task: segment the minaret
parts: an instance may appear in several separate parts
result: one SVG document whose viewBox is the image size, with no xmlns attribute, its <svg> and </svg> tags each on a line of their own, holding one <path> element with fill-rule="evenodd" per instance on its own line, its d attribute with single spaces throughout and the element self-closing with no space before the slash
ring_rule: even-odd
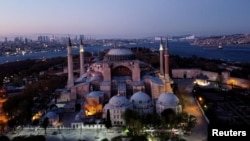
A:
<svg viewBox="0 0 250 141">
<path fill-rule="evenodd" d="M 80 75 L 84 74 L 85 73 L 84 64 L 84 48 L 82 40 L 82 38 L 80 38 Z"/>
<path fill-rule="evenodd" d="M 164 51 L 165 49 L 164 54 L 164 72 L 165 86 L 165 91 L 170 93 L 174 93 L 173 92 L 171 85 L 169 71 L 169 58 L 168 43 L 168 39 L 166 39 L 166 45 Z"/>
<path fill-rule="evenodd" d="M 160 75 L 164 75 L 163 64 L 163 49 L 162 38 L 161 36 L 160 42 L 160 46 L 159 50 L 160 54 Z"/>
<path fill-rule="evenodd" d="M 164 77 L 168 82 L 170 80 L 169 71 L 169 58 L 168 43 L 168 39 L 166 39 L 166 43 L 165 47 L 164 51 L 165 49 L 164 54 Z"/>
<path fill-rule="evenodd" d="M 68 90 L 72 87 L 74 86 L 74 82 L 73 69 L 73 61 L 72 50 L 72 46 L 70 38 L 68 37 L 67 49 L 67 53 L 68 69 L 68 75 L 67 88 Z"/>
</svg>

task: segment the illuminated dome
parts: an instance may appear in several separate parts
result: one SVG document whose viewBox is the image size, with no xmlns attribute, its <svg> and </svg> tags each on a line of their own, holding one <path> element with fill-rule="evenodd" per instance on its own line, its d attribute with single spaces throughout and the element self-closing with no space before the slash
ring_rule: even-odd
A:
<svg viewBox="0 0 250 141">
<path fill-rule="evenodd" d="M 104 106 L 108 109 L 112 108 L 110 109 L 119 108 L 131 108 L 132 106 L 132 105 L 129 101 L 125 96 L 117 95 L 114 96 L 110 99 L 108 104 L 107 104 Z"/>
<path fill-rule="evenodd" d="M 130 99 L 130 103 L 131 102 L 134 104 L 150 104 L 152 102 L 150 97 L 146 93 L 139 91 L 141 92 L 138 92 L 134 93 Z"/>
<path fill-rule="evenodd" d="M 128 99 L 124 96 L 120 95 L 116 95 L 112 97 L 109 101 L 110 102 L 106 104 L 103 109 L 103 118 L 106 118 L 108 114 L 107 114 L 109 110 L 110 114 L 110 119 L 112 123 L 112 125 L 124 125 L 125 122 L 123 118 L 122 117 L 123 113 L 128 109 L 132 109 L 133 107 L 132 103 L 130 103 Z"/>
<path fill-rule="evenodd" d="M 134 54 L 129 48 L 124 48 L 121 47 L 117 48 L 113 48 L 109 50 L 105 57 L 105 60 L 114 61 L 129 60 L 135 59 L 135 55 Z"/>
<path fill-rule="evenodd" d="M 44 116 L 47 117 L 48 117 L 49 121 L 50 124 L 54 126 L 56 126 L 58 124 L 59 120 L 59 115 L 54 112 L 50 111 Z"/>
<path fill-rule="evenodd" d="M 146 93 L 139 91 L 141 92 L 138 92 L 134 93 L 130 99 L 130 101 L 133 105 L 133 107 L 138 113 L 143 114 L 149 114 L 153 113 L 153 104 L 151 98 Z"/>
<path fill-rule="evenodd" d="M 156 103 L 161 105 L 173 107 L 171 106 L 177 106 L 179 104 L 179 100 L 177 96 L 175 94 L 169 93 L 162 93 L 157 100 L 157 101 Z"/>
<path fill-rule="evenodd" d="M 156 111 L 159 115 L 160 114 L 166 109 L 171 109 L 176 113 L 180 113 L 182 111 L 182 107 L 179 103 L 179 99 L 178 98 L 175 94 L 169 93 L 162 93 L 159 97 L 156 102 Z"/>
<path fill-rule="evenodd" d="M 128 99 L 124 96 L 121 96 L 118 95 L 114 96 L 110 99 L 109 104 L 114 107 L 121 107 L 125 106 L 125 107 L 131 104 Z"/>
</svg>

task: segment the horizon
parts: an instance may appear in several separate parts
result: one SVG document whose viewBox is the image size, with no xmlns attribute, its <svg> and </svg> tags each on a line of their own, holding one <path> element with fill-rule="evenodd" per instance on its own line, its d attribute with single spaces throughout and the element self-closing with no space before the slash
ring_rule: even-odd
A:
<svg viewBox="0 0 250 141">
<path fill-rule="evenodd" d="M 224 36 L 236 35 L 238 34 L 247 35 L 245 34 L 249 35 L 250 33 L 237 33 L 227 34 L 209 35 L 195 35 L 191 34 L 175 35 L 169 35 L 165 36 L 159 35 L 152 36 L 138 37 L 119 37 L 115 36 L 111 37 L 102 37 L 87 35 L 87 36 L 83 34 L 66 34 L 60 33 L 62 34 L 44 33 L 33 33 L 31 34 L 11 34 L 1 35 L 0 33 L 0 42 L 5 40 L 6 36 L 8 41 L 14 41 L 14 38 L 19 37 L 21 37 L 33 40 L 37 40 L 38 36 L 46 36 L 50 37 L 54 36 L 59 38 L 68 37 L 68 35 L 71 39 L 77 37 L 81 37 L 79 36 L 83 35 L 88 38 L 90 38 L 94 40 L 101 40 L 108 39 L 106 40 L 113 39 L 129 40 L 132 39 L 144 39 L 149 38 L 164 37 L 174 38 L 177 37 L 185 37 L 189 36 L 202 37 L 207 37 Z"/>
<path fill-rule="evenodd" d="M 84 35 L 89 36 L 92 38 L 106 39 L 111 38 L 125 38 L 129 39 L 150 37 L 157 36 L 179 36 L 184 35 L 207 36 L 211 36 L 237 34 L 245 34 L 250 33 L 250 20 L 249 18 L 250 8 L 249 9 L 250 1 L 245 0 L 239 1 L 234 0 L 220 1 L 215 0 L 205 1 L 195 0 L 187 1 L 183 0 L 175 1 L 170 1 L 160 0 L 156 2 L 154 1 L 135 1 L 131 0 L 123 1 L 111 1 L 113 0 L 99 1 L 95 0 L 89 1 L 81 1 L 77 0 L 73 1 L 61 0 L 56 0 L 52 1 L 48 0 L 39 1 L 27 0 L 21 1 L 14 0 L 10 1 L 3 1 L 0 6 L 1 11 L 0 13 L 1 21 L 0 25 L 1 31 L 0 36 L 10 36 L 14 35 L 19 36 L 32 35 L 36 34 L 41 35 L 52 34 L 56 35 L 60 34 L 67 35 Z"/>
</svg>

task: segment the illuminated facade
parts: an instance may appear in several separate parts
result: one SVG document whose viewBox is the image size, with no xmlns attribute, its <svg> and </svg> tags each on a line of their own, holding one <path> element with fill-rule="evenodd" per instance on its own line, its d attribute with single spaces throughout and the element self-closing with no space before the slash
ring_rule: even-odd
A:
<svg viewBox="0 0 250 141">
<path fill-rule="evenodd" d="M 150 65 L 137 59 L 133 52 L 129 48 L 121 47 L 114 47 L 107 51 L 103 59 L 104 60 L 97 61 L 90 65 L 88 67 L 79 77 L 74 79 L 74 85 L 72 86 L 72 74 L 68 74 L 68 83 L 67 88 L 68 98 L 67 96 L 68 103 L 80 104 L 86 116 L 93 115 L 102 111 L 104 119 L 106 116 L 107 110 L 109 110 L 114 124 L 120 125 L 125 123 L 121 120 L 121 115 L 127 107 L 137 110 L 140 114 L 148 114 L 152 113 L 156 102 L 161 94 L 165 92 L 172 93 L 171 82 L 172 84 L 169 74 L 168 52 L 168 46 L 167 42 L 164 49 L 161 41 L 160 47 L 161 73 L 155 71 L 154 75 L 151 70 L 155 70 Z M 68 59 L 68 73 L 74 73 L 71 70 L 73 62 L 69 57 Z M 82 43 L 80 44 L 80 54 L 84 49 Z M 71 47 L 68 47 L 68 52 L 71 52 Z"/>
</svg>

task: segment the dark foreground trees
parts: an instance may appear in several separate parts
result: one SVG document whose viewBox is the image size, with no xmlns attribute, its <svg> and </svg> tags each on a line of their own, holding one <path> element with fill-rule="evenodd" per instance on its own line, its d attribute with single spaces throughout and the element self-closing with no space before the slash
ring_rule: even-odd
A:
<svg viewBox="0 0 250 141">
<path fill-rule="evenodd" d="M 134 110 L 128 109 L 124 112 L 123 117 L 124 118 L 126 125 L 126 131 L 128 136 L 139 136 L 147 134 L 143 131 L 150 129 L 152 129 L 156 131 L 158 130 L 160 131 L 165 130 L 164 137 L 168 136 L 168 138 L 170 138 L 175 137 L 166 130 L 172 130 L 173 128 L 178 129 L 183 129 L 184 132 L 188 132 L 193 128 L 195 127 L 197 123 L 197 119 L 196 117 L 185 112 L 180 113 L 176 113 L 171 109 L 165 109 L 159 116 L 157 113 L 145 115 L 141 115 Z M 159 132 L 159 138 L 162 133 L 163 132 Z"/>
<path fill-rule="evenodd" d="M 46 135 L 46 130 L 49 125 L 49 118 L 47 117 L 45 117 L 41 125 L 42 129 L 43 127 Z"/>
<path fill-rule="evenodd" d="M 46 140 L 45 136 L 41 135 L 33 135 L 29 136 L 18 136 L 13 138 L 12 141 L 46 141 Z"/>
<path fill-rule="evenodd" d="M 107 115 L 105 123 L 105 127 L 108 129 L 112 127 L 112 125 L 110 117 L 110 110 L 108 108 L 107 113 Z"/>
</svg>

